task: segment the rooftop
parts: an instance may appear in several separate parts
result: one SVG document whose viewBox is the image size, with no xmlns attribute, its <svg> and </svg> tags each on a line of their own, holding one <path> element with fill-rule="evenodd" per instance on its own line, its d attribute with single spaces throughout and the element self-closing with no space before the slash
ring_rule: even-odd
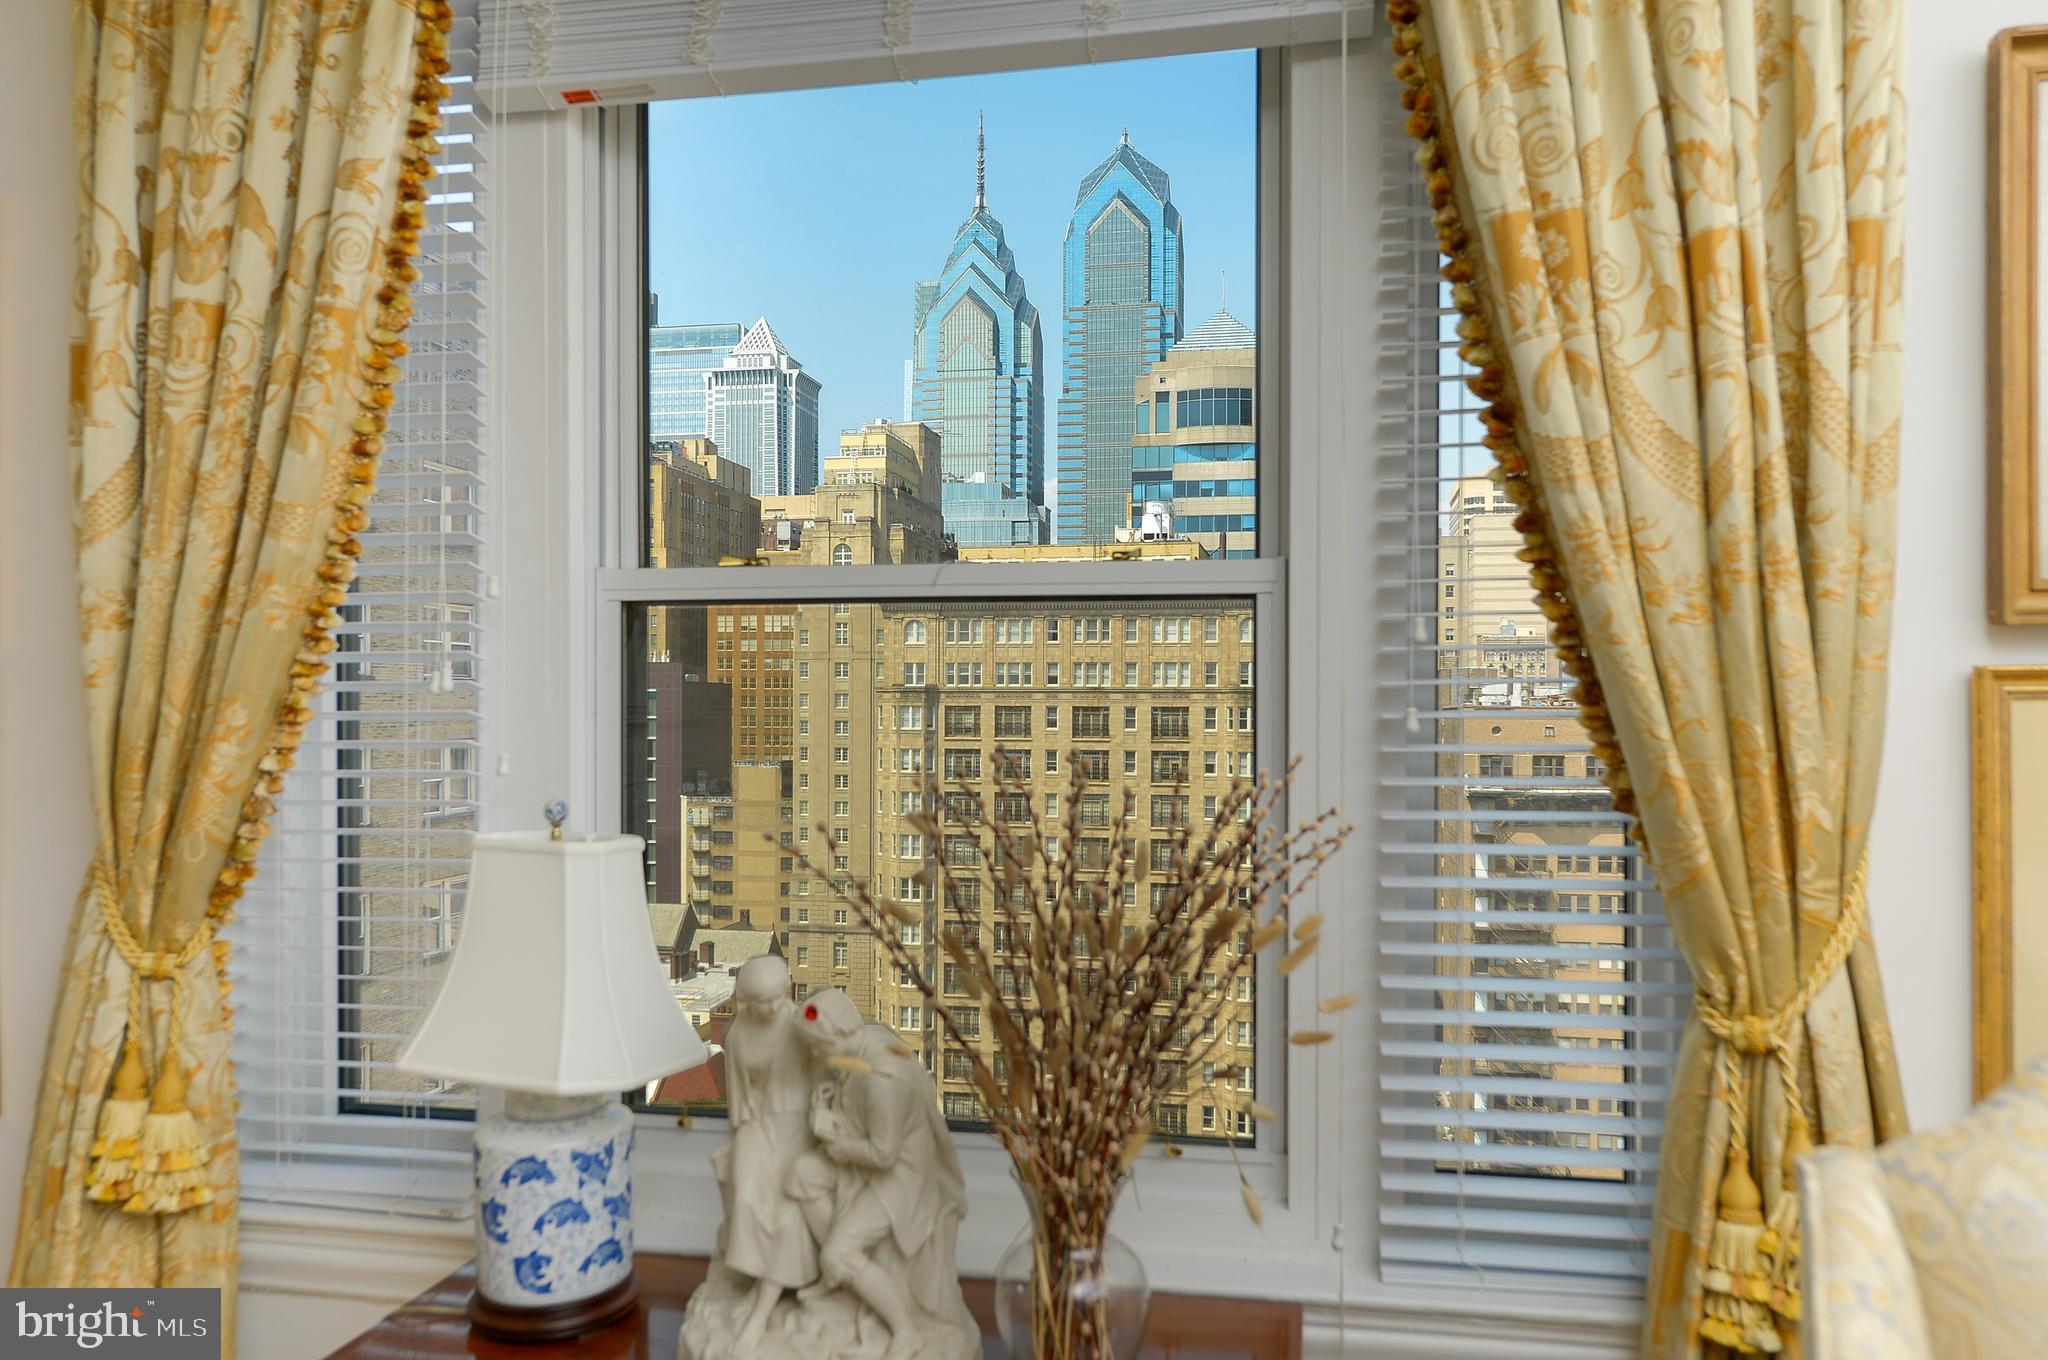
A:
<svg viewBox="0 0 2048 1360">
<path fill-rule="evenodd" d="M 1220 310 L 1171 346 L 1171 352 L 1209 350 L 1254 349 L 1257 341 L 1253 331 L 1224 310 Z"/>
</svg>

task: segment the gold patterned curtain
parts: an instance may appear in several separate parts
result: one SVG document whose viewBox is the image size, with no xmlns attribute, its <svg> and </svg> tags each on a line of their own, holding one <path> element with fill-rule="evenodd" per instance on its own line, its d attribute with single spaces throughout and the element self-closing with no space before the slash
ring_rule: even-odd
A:
<svg viewBox="0 0 2048 1360">
<path fill-rule="evenodd" d="M 1810 1140 L 1862 1146 L 1904 1131 L 1904 1114 L 1875 960 L 1863 923 L 1863 863 L 1883 723 L 1899 442 L 1904 0 L 1392 0 L 1394 47 L 1470 362 L 1500 477 L 1517 506 L 1533 583 L 1621 809 L 1632 812 L 1699 993 L 1683 1041 L 1663 1139 L 1642 1353 L 1662 1357 L 1798 1349 L 1797 1222 L 1788 1166 Z"/>
<path fill-rule="evenodd" d="M 237 1182 L 226 948 L 214 935 L 250 877 L 272 805 L 312 711 L 366 517 L 404 327 L 445 58 L 449 12 L 434 0 L 78 0 L 73 15 L 79 194 L 71 398 L 81 636 L 98 849 L 75 914 L 35 1121 L 11 1281 L 17 1285 L 221 1286 L 230 1340 L 236 1271 Z"/>
</svg>

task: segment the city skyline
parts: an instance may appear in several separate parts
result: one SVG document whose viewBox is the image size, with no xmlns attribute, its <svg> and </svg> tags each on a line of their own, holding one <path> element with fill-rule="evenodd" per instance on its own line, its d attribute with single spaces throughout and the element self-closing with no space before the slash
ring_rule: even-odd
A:
<svg viewBox="0 0 2048 1360">
<path fill-rule="evenodd" d="M 1237 315 L 1256 316 L 1257 54 L 1238 52 L 954 79 L 654 105 L 649 113 L 649 281 L 663 325 L 768 321 L 822 387 L 819 424 L 824 435 L 902 413 L 904 366 L 915 330 L 913 285 L 932 276 L 975 208 L 977 114 L 986 119 L 985 202 L 1004 227 L 1016 274 L 1031 299 L 1042 300 L 1062 283 L 1061 248 L 1079 179 L 1113 152 L 1123 131 L 1174 174 L 1175 199 L 1190 225 L 1185 287 L 1190 317 L 1210 316 L 1228 296 Z M 1063 326 L 1051 326 L 1039 375 L 1058 373 L 1066 362 Z M 1054 502 L 1056 474 L 1049 458 L 1033 501 Z M 1050 424 L 1061 393 L 1042 375 L 1044 418 Z M 763 146 L 776 147 L 777 173 L 762 173 Z"/>
</svg>

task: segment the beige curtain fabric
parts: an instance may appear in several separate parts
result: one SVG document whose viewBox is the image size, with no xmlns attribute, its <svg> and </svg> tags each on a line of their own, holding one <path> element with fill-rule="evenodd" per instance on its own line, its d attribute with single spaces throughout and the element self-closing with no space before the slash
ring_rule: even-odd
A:
<svg viewBox="0 0 2048 1360">
<path fill-rule="evenodd" d="M 1904 1112 L 1873 952 L 1861 930 L 1860 874 L 1877 771 L 1886 678 L 1899 434 L 1904 0 L 1430 0 L 1393 0 L 1393 37 L 1472 360 L 1502 478 L 1520 506 L 1534 582 L 1622 805 L 1637 812 L 1675 935 L 1703 997 L 1684 1038 L 1663 1144 L 1643 1353 L 1657 1358 L 1719 1353 L 1700 1329 L 1733 1107 L 1749 1115 L 1737 1137 L 1774 1225 L 1782 1222 L 1787 1101 L 1762 1031 L 1727 1063 L 1700 1011 L 1768 1019 L 1817 974 L 1818 995 L 1784 1030 L 1816 1142 L 1865 1146 L 1903 1131 Z M 1859 943 L 1841 969 L 1819 958 L 1844 912 Z M 1781 1296 L 1767 1319 L 1796 1354 L 1796 1306 Z"/>
<path fill-rule="evenodd" d="M 270 806 L 309 712 L 362 525 L 403 324 L 430 128 L 421 116 L 444 92 L 446 14 L 431 0 L 82 0 L 75 8 L 75 78 L 80 190 L 71 394 L 81 632 L 100 870 L 125 930 L 111 930 L 91 884 L 77 905 L 36 1117 L 11 1280 L 15 1285 L 220 1285 L 231 1328 L 236 1266 L 237 1169 L 225 948 L 210 938 L 249 876 Z M 173 1213 L 86 1196 L 96 1127 L 127 1024 L 132 972 L 140 972 L 140 1053 L 152 1075 L 173 1059 L 199 1130 L 206 1182 Z"/>
</svg>

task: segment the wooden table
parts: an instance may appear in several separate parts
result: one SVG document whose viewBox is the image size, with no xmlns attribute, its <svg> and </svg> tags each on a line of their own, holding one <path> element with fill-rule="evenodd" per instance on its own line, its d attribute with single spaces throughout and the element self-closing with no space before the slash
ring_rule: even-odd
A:
<svg viewBox="0 0 2048 1360">
<path fill-rule="evenodd" d="M 570 1342 L 535 1345 L 506 1344 L 471 1335 L 465 1311 L 474 1281 L 474 1264 L 459 1268 L 331 1355 L 326 1360 L 432 1360 L 436 1357 L 474 1356 L 487 1360 L 673 1360 L 687 1297 L 705 1275 L 704 1259 L 641 1253 L 637 1260 L 641 1300 L 634 1313 L 598 1333 Z M 1153 1295 L 1144 1354 L 1147 1360 L 1300 1360 L 1301 1310 L 1294 1304 L 1166 1294 Z M 963 1281 L 967 1303 L 984 1330 L 984 1354 L 991 1360 L 1002 1360 L 1004 1353 L 995 1330 L 990 1282 Z"/>
</svg>

